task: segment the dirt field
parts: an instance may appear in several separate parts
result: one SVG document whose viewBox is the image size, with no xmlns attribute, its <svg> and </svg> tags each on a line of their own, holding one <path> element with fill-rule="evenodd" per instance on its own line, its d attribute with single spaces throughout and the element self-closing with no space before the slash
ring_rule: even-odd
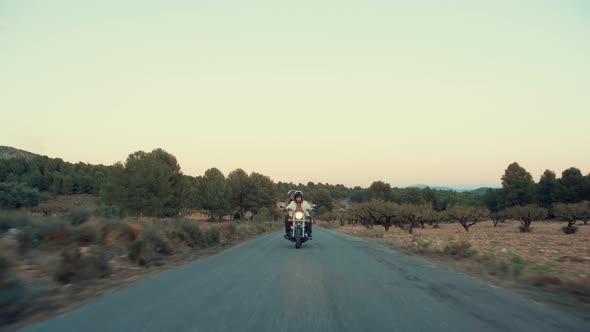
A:
<svg viewBox="0 0 590 332">
<path fill-rule="evenodd" d="M 495 227 L 491 221 L 485 221 L 472 226 L 467 234 L 459 224 L 440 224 L 440 228 L 433 228 L 427 225 L 425 229 L 414 229 L 413 235 L 399 228 L 392 228 L 387 232 L 379 225 L 370 230 L 362 226 L 340 226 L 334 223 L 325 225 L 336 230 L 372 240 L 384 245 L 409 252 L 422 255 L 479 277 L 497 285 L 512 288 L 542 301 L 574 306 L 590 313 L 590 225 L 580 225 L 577 233 L 573 235 L 566 235 L 559 229 L 567 223 L 553 221 L 543 222 L 533 222 L 531 233 L 521 233 L 518 228 L 519 221 L 508 221 Z M 558 294 L 555 298 L 547 299 L 546 294 Z M 545 296 L 537 296 L 543 292 Z"/>
</svg>

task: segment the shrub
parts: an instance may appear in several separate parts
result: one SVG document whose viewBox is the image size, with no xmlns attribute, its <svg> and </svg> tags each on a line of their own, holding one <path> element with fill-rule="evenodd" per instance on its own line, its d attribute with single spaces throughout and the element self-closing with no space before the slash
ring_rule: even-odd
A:
<svg viewBox="0 0 590 332">
<path fill-rule="evenodd" d="M 416 251 L 421 254 L 425 254 L 429 252 L 430 246 L 431 248 L 432 243 L 431 241 L 427 241 L 417 240 L 419 241 L 415 243 L 416 247 Z"/>
<path fill-rule="evenodd" d="M 65 222 L 61 220 L 52 219 L 48 219 L 42 221 L 35 225 L 36 232 L 37 232 L 39 241 L 41 241 L 53 246 L 64 246 L 69 244 L 71 239 L 70 235 L 70 231 L 68 227 Z"/>
<path fill-rule="evenodd" d="M 161 236 L 152 228 L 146 228 L 142 236 L 146 244 L 149 248 L 153 249 L 153 252 L 164 255 L 169 255 L 173 254 L 173 249 L 169 241 Z"/>
<path fill-rule="evenodd" d="M 227 237 L 233 237 L 237 232 L 237 224 L 233 222 L 232 222 L 228 224 L 226 224 L 224 230 L 225 230 L 224 235 L 225 233 Z"/>
<path fill-rule="evenodd" d="M 259 209 L 255 216 L 255 220 L 258 221 L 270 221 L 274 220 L 274 215 L 272 211 L 269 209 L 264 207 L 260 209 Z"/>
<path fill-rule="evenodd" d="M 136 240 L 141 232 L 141 230 L 136 230 L 133 228 L 133 224 L 131 224 L 124 222 L 119 219 L 110 219 L 108 220 L 102 221 L 101 235 L 101 239 L 106 242 L 113 240 L 122 240 L 126 242 Z"/>
<path fill-rule="evenodd" d="M 51 246 L 58 247 L 66 245 L 71 242 L 70 231 L 65 222 L 61 220 L 51 219 L 44 219 L 33 222 L 27 218 L 21 217 L 2 219 L 5 221 L 3 225 L 6 227 L 10 226 L 19 230 L 16 234 L 16 238 L 18 242 L 18 251 L 23 255 L 28 249 L 37 247 L 41 244 L 47 244 Z"/>
<path fill-rule="evenodd" d="M 0 266 L 0 272 L 2 275 L 0 278 L 0 328 L 3 325 L 12 323 L 18 320 L 26 309 L 28 308 L 32 298 L 32 294 L 26 286 L 20 279 L 12 278 L 6 273 L 1 273 L 6 271 Z M 0 262 L 1 265 L 6 263 L 4 262 Z M 4 260 L 0 258 L 0 261 Z"/>
<path fill-rule="evenodd" d="M 443 250 L 443 252 L 457 259 L 462 258 L 468 258 L 477 255 L 477 250 L 468 250 L 472 245 L 468 242 L 464 242 L 456 243 L 452 242 L 447 244 Z"/>
<path fill-rule="evenodd" d="M 119 208 L 115 206 L 110 206 L 103 205 L 99 206 L 95 209 L 94 214 L 96 216 L 110 218 L 119 217 L 120 215 L 120 210 Z"/>
<path fill-rule="evenodd" d="M 565 234 L 574 234 L 578 231 L 578 227 L 574 225 L 569 225 L 561 228 L 562 232 Z"/>
<path fill-rule="evenodd" d="M 35 229 L 31 226 L 23 227 L 17 235 L 17 240 L 18 244 L 17 248 L 18 252 L 22 255 L 26 253 L 30 248 L 35 248 L 39 246 L 39 237 Z"/>
<path fill-rule="evenodd" d="M 30 224 L 31 223 L 30 219 L 24 216 L 14 215 L 7 214 L 9 215 L 0 215 L 0 233 L 4 233 L 13 228 L 20 229 Z"/>
<path fill-rule="evenodd" d="M 173 252 L 173 248 L 168 239 L 164 238 L 157 234 L 153 228 L 149 227 L 144 230 L 144 231 L 141 237 L 132 242 L 129 246 L 129 251 L 128 256 L 131 261 L 135 261 L 140 265 L 147 265 L 157 260 L 158 260 L 158 255 L 171 255 Z"/>
<path fill-rule="evenodd" d="M 524 269 L 525 265 L 525 261 L 519 256 L 513 256 L 511 259 L 513 276 L 516 277 L 520 276 L 520 275 Z"/>
<path fill-rule="evenodd" d="M 510 267 L 508 263 L 504 262 L 500 262 L 499 264 L 499 268 L 502 273 L 505 274 L 509 271 Z"/>
<path fill-rule="evenodd" d="M 132 242 L 129 246 L 129 251 L 128 256 L 131 261 L 135 261 L 139 263 L 138 264 L 142 265 L 146 265 L 147 261 L 143 255 L 145 244 L 144 240 L 142 239 L 136 239 L 136 240 Z"/>
<path fill-rule="evenodd" d="M 217 244 L 221 242 L 221 235 L 220 228 L 217 226 L 213 226 L 208 228 L 205 232 L 205 241 L 207 245 L 212 245 Z"/>
<path fill-rule="evenodd" d="M 203 241 L 202 237 L 202 233 L 197 223 L 188 221 L 184 221 L 182 224 L 181 228 L 187 235 L 188 244 L 192 247 L 201 244 Z"/>
<path fill-rule="evenodd" d="M 69 221 L 70 221 L 72 225 L 79 225 L 88 221 L 91 215 L 91 212 L 87 210 L 73 210 L 64 214 L 64 218 Z"/>
<path fill-rule="evenodd" d="M 65 284 L 83 281 L 98 278 L 103 278 L 111 274 L 112 269 L 105 254 L 97 250 L 90 250 L 87 255 L 82 255 L 79 248 L 76 246 L 72 246 L 65 248 L 62 252 L 62 259 L 54 275 L 55 280 Z"/>
<path fill-rule="evenodd" d="M 41 197 L 38 190 L 30 187 L 23 183 L 13 182 L 0 182 L 0 208 L 9 209 L 16 209 L 26 207 L 31 207 L 39 204 Z"/>
<path fill-rule="evenodd" d="M 418 245 L 420 248 L 427 249 L 431 247 L 432 242 L 430 241 L 420 241 L 422 240 L 418 241 Z"/>
<path fill-rule="evenodd" d="M 77 242 L 81 244 L 90 244 L 96 242 L 98 239 L 98 232 L 97 225 L 93 224 L 85 224 L 72 229 L 71 234 L 72 240 Z"/>
</svg>

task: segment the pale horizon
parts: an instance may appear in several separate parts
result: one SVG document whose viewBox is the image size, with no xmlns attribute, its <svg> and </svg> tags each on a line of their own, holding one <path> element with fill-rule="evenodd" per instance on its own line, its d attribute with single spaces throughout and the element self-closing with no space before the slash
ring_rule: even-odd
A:
<svg viewBox="0 0 590 332">
<path fill-rule="evenodd" d="M 226 175 L 237 167 L 270 176 L 276 182 L 341 184 L 366 187 L 378 179 L 399 187 L 420 184 L 455 187 L 500 186 L 500 178 L 509 163 L 519 162 L 537 181 L 546 168 L 560 175 L 565 168 L 577 167 L 585 174 L 590 173 L 590 136 L 587 131 L 590 118 L 590 1 L 498 1 L 487 5 L 470 1 L 437 2 L 317 1 L 290 2 L 200 1 L 125 2 L 37 1 L 0 1 L 0 113 L 3 119 L 0 144 L 71 162 L 111 165 L 138 150 L 163 149 L 175 155 L 185 174 L 196 176 L 215 166 Z M 293 132 L 301 137 L 289 144 Z"/>
</svg>

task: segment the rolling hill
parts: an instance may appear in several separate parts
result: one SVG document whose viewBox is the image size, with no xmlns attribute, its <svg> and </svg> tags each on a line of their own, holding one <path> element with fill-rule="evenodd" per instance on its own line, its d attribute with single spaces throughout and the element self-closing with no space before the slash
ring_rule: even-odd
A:
<svg viewBox="0 0 590 332">
<path fill-rule="evenodd" d="M 0 146 L 0 159 L 7 159 L 19 157 L 23 157 L 27 159 L 30 159 L 41 156 L 37 154 L 11 147 L 5 146 Z"/>
</svg>

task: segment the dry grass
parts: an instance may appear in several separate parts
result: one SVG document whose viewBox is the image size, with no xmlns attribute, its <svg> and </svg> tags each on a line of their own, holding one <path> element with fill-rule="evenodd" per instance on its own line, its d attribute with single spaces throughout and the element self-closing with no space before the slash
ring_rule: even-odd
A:
<svg viewBox="0 0 590 332">
<path fill-rule="evenodd" d="M 529 233 L 521 233 L 518 229 L 519 222 L 509 221 L 494 227 L 491 221 L 477 223 L 466 233 L 459 224 L 440 224 L 440 228 L 432 228 L 427 226 L 423 229 L 414 229 L 414 234 L 410 235 L 405 231 L 398 228 L 393 228 L 388 232 L 378 226 L 371 230 L 362 227 L 342 226 L 337 230 L 356 235 L 377 238 L 391 242 L 402 248 L 409 249 L 419 247 L 421 243 L 429 242 L 428 248 L 432 251 L 442 251 L 450 243 L 468 242 L 480 255 L 492 255 L 500 259 L 510 259 L 515 255 L 530 263 L 552 267 L 552 271 L 563 277 L 585 278 L 590 276 L 590 226 L 581 226 L 579 232 L 574 235 L 565 235 L 560 229 L 564 223 L 556 222 L 536 222 L 532 224 L 533 231 Z"/>
<path fill-rule="evenodd" d="M 508 221 L 495 227 L 491 221 L 485 221 L 472 226 L 467 234 L 459 224 L 440 224 L 440 228 L 429 227 L 414 229 L 413 236 L 398 228 L 392 228 L 387 233 L 381 225 L 370 229 L 360 226 L 354 227 L 350 225 L 339 227 L 332 224 L 328 227 L 353 235 L 369 239 L 384 245 L 409 252 L 425 255 L 429 258 L 481 277 L 490 282 L 520 291 L 526 295 L 534 287 L 535 299 L 561 305 L 566 304 L 581 309 L 586 314 L 590 312 L 590 225 L 586 226 L 582 225 L 575 235 L 566 235 L 560 229 L 565 223 L 556 221 L 532 222 L 530 233 L 521 233 L 518 228 L 520 222 Z M 546 299 L 548 295 L 559 294 L 559 298 Z M 537 296 L 540 290 L 544 297 Z"/>
</svg>

